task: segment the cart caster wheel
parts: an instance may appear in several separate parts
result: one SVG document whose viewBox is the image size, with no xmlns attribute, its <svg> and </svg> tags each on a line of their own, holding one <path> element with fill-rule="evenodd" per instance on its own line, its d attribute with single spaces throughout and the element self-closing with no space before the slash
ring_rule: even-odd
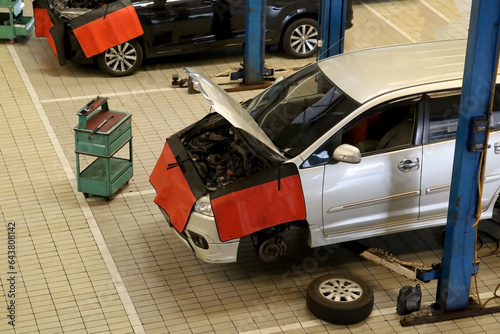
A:
<svg viewBox="0 0 500 334">
<path fill-rule="evenodd" d="M 84 193 L 84 197 L 87 198 L 89 197 L 89 193 Z"/>
</svg>

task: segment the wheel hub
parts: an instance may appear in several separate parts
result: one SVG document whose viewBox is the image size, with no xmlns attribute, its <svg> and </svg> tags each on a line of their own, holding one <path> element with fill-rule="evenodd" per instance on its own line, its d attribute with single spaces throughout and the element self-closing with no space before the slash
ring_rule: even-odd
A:
<svg viewBox="0 0 500 334">
<path fill-rule="evenodd" d="M 344 279 L 329 279 L 321 284 L 319 288 L 321 294 L 327 299 L 335 301 L 344 302 L 350 302 L 356 300 L 360 298 L 363 292 L 362 288 L 359 285 L 352 281 Z"/>
<path fill-rule="evenodd" d="M 282 237 L 275 237 L 265 240 L 260 246 L 258 252 L 261 259 L 267 262 L 271 262 L 275 260 L 286 253 L 286 243 Z"/>
</svg>

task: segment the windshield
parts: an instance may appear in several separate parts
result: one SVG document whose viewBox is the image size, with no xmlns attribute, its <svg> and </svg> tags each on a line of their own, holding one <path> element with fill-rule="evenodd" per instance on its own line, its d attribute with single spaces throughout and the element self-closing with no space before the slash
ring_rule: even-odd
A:
<svg viewBox="0 0 500 334">
<path fill-rule="evenodd" d="M 243 103 L 244 107 L 272 141 L 280 150 L 293 157 L 299 154 L 360 105 L 342 92 L 342 91 L 326 78 L 317 65 L 310 65 L 272 86 L 254 98 Z"/>
</svg>

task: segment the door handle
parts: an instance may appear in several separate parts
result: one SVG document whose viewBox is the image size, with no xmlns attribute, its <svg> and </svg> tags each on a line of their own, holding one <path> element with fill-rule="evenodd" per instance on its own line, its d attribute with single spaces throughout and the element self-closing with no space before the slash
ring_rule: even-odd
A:
<svg viewBox="0 0 500 334">
<path fill-rule="evenodd" d="M 398 165 L 398 169 L 402 171 L 403 172 L 409 172 L 413 171 L 418 170 L 420 166 L 418 158 L 407 158 L 409 159 L 402 160 Z"/>
<path fill-rule="evenodd" d="M 500 142 L 496 142 L 494 145 L 494 153 L 496 154 L 500 154 Z"/>
</svg>

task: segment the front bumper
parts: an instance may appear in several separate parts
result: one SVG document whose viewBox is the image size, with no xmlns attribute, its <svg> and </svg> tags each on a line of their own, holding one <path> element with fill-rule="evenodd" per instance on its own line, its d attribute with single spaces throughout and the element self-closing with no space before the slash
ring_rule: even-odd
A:
<svg viewBox="0 0 500 334">
<path fill-rule="evenodd" d="M 184 231 L 180 233 L 174 228 L 172 227 L 177 237 L 188 247 L 193 251 L 198 258 L 207 263 L 227 263 L 236 262 L 240 239 L 235 239 L 224 242 L 220 241 L 215 221 L 213 217 L 207 216 L 196 212 L 192 212 L 189 217 L 189 219 Z M 200 247 L 200 242 L 193 240 L 193 235 L 206 241 L 202 247 Z M 166 217 L 167 221 L 169 220 L 167 215 Z"/>
</svg>

